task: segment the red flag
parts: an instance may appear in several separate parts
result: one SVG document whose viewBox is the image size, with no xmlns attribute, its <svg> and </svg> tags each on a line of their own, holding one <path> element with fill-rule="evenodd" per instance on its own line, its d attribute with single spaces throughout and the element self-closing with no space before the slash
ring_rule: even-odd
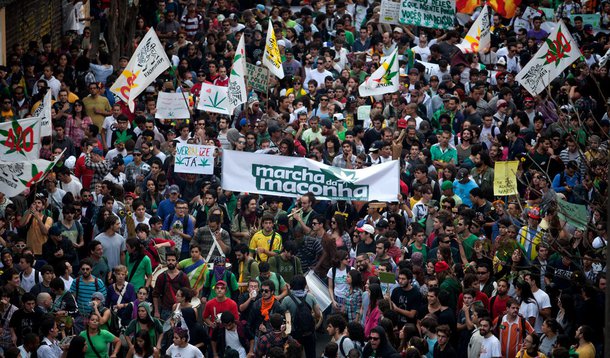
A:
<svg viewBox="0 0 610 358">
<path fill-rule="evenodd" d="M 481 6 L 481 0 L 457 0 L 456 5 L 456 11 L 460 13 L 464 13 L 471 14 L 474 12 L 477 7 Z"/>
<path fill-rule="evenodd" d="M 504 18 L 511 18 L 515 16 L 516 10 L 521 4 L 521 0 L 489 0 L 489 4 L 493 9 L 499 15 Z"/>
</svg>

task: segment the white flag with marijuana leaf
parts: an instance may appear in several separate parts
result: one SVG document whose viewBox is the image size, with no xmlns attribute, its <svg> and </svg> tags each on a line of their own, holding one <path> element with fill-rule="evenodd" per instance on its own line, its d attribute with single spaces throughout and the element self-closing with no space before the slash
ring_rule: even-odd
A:
<svg viewBox="0 0 610 358">
<path fill-rule="evenodd" d="M 233 65 L 230 72 L 228 90 L 228 101 L 232 109 L 247 101 L 247 93 L 245 79 L 245 74 L 247 73 L 246 66 L 245 49 L 244 36 L 242 35 L 236 50 L 233 61 Z"/>
<path fill-rule="evenodd" d="M 360 96 L 373 96 L 396 92 L 399 88 L 399 62 L 396 49 L 394 52 L 388 57 L 385 60 L 378 69 L 373 72 L 370 77 L 365 80 L 359 87 Z"/>
<path fill-rule="evenodd" d="M 216 147 L 200 145 L 179 143 L 176 148 L 175 163 L 175 172 L 180 173 L 203 174 L 213 174 L 214 170 L 214 158 Z"/>
</svg>

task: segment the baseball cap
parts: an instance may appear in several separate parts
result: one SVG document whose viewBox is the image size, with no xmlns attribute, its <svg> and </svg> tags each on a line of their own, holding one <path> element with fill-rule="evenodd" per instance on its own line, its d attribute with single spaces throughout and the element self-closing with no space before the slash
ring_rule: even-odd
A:
<svg viewBox="0 0 610 358">
<path fill-rule="evenodd" d="M 375 230 L 370 224 L 365 224 L 358 228 L 357 227 L 357 231 L 362 232 L 366 232 L 372 235 L 374 234 Z"/>
<path fill-rule="evenodd" d="M 333 115 L 333 120 L 343 121 L 345 119 L 343 114 L 341 113 L 337 113 Z"/>
<path fill-rule="evenodd" d="M 496 64 L 499 65 L 506 66 L 507 63 L 505 58 L 503 57 L 501 57 L 498 59 Z"/>
<path fill-rule="evenodd" d="M 460 168 L 457 173 L 456 178 L 458 181 L 462 181 L 466 179 L 468 179 L 469 175 L 468 174 L 468 169 L 466 168 Z"/>
<path fill-rule="evenodd" d="M 96 147 L 94 149 L 93 147 L 92 153 L 95 154 L 102 156 L 103 156 L 103 151 L 100 149 Z"/>
<path fill-rule="evenodd" d="M 129 192 L 125 194 L 126 199 L 128 197 L 130 197 L 135 200 L 136 199 L 138 199 L 138 196 L 133 192 Z"/>
<path fill-rule="evenodd" d="M 218 286 L 225 286 L 226 288 L 227 284 L 224 280 L 218 280 L 215 285 Z"/>
<path fill-rule="evenodd" d="M 451 181 L 446 180 L 442 182 L 441 189 L 441 190 L 445 190 L 452 189 L 453 187 L 453 183 Z"/>
<path fill-rule="evenodd" d="M 540 209 L 537 207 L 532 207 L 528 212 L 528 217 L 533 219 L 538 220 L 541 218 L 540 215 Z"/>
<path fill-rule="evenodd" d="M 385 228 L 389 227 L 389 222 L 384 219 L 381 220 L 380 219 L 376 225 L 377 228 Z"/>
<path fill-rule="evenodd" d="M 60 228 L 56 226 L 52 226 L 48 231 L 48 235 L 51 236 L 60 236 L 61 234 L 61 230 Z"/>
<path fill-rule="evenodd" d="M 180 190 L 178 186 L 174 184 L 169 187 L 169 193 L 179 193 L 180 191 Z"/>
<path fill-rule="evenodd" d="M 499 108 L 503 106 L 508 106 L 508 102 L 505 100 L 501 99 L 497 101 L 497 103 L 496 107 Z"/>
<path fill-rule="evenodd" d="M 383 144 L 384 143 L 378 140 L 373 143 L 369 149 L 369 152 L 375 152 L 382 148 Z"/>
<path fill-rule="evenodd" d="M 438 261 L 435 265 L 435 271 L 436 273 L 443 272 L 449 270 L 449 265 L 444 261 Z"/>
</svg>

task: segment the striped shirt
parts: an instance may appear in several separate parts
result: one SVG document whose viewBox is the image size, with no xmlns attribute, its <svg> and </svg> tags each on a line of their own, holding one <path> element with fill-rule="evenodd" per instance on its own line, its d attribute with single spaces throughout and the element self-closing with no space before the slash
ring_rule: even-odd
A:
<svg viewBox="0 0 610 358">
<path fill-rule="evenodd" d="M 194 17 L 190 17 L 187 15 L 183 16 L 180 22 L 181 24 L 181 28 L 186 31 L 187 37 L 194 37 L 203 25 L 203 18 L 198 14 Z"/>
<path fill-rule="evenodd" d="M 97 280 L 97 285 L 95 281 L 89 282 L 85 282 L 80 276 L 73 280 L 71 285 L 70 290 L 74 295 L 78 303 L 79 311 L 82 315 L 86 315 L 91 314 L 92 308 L 89 304 L 92 300 L 93 293 L 98 292 L 102 293 L 106 298 L 107 294 L 106 287 L 103 282 L 103 281 L 98 278 L 91 276 L 95 280 Z"/>
</svg>

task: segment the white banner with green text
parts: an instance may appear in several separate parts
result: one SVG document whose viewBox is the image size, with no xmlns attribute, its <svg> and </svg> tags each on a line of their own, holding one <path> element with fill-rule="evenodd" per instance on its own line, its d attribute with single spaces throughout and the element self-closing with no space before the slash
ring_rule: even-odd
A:
<svg viewBox="0 0 610 358">
<path fill-rule="evenodd" d="M 312 160 L 298 157 L 291 157 L 224 150 L 222 160 L 222 188 L 227 190 L 290 197 L 299 197 L 311 191 L 318 199 L 326 200 L 389 201 L 396 201 L 399 193 L 399 161 L 391 161 L 364 169 L 352 170 L 329 166 Z"/>
</svg>

